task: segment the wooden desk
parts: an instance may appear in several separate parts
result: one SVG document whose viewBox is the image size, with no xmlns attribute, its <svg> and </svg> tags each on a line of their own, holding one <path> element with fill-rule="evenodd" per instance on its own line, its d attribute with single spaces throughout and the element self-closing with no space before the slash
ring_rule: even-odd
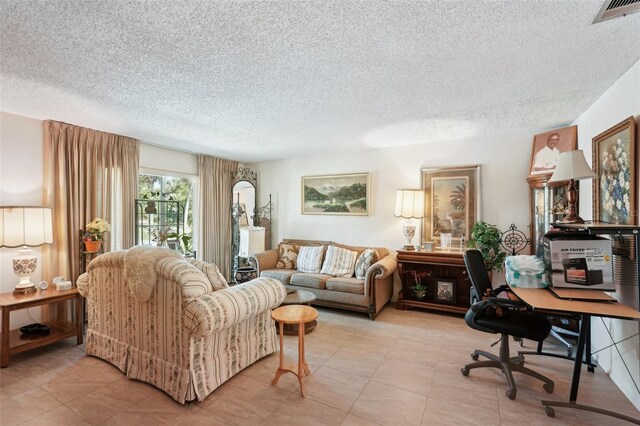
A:
<svg viewBox="0 0 640 426">
<path fill-rule="evenodd" d="M 546 413 L 549 417 L 554 417 L 555 413 L 553 407 L 563 407 L 577 409 L 599 413 L 622 419 L 640 425 L 640 420 L 614 412 L 587 405 L 577 404 L 577 397 L 583 356 L 585 348 L 586 332 L 589 326 L 591 316 L 608 317 L 629 320 L 640 320 L 640 311 L 618 302 L 604 301 L 593 302 L 580 300 L 560 299 L 545 289 L 520 288 L 510 287 L 514 294 L 534 311 L 546 314 L 574 314 L 582 317 L 578 340 L 577 351 L 575 357 L 569 401 L 555 401 L 545 400 L 541 401 Z"/>
<path fill-rule="evenodd" d="M 10 355 L 18 353 L 39 347 L 67 338 L 76 336 L 78 345 L 83 343 L 82 298 L 77 288 L 59 291 L 51 288 L 44 290 L 40 290 L 35 293 L 20 295 L 14 295 L 10 292 L 0 294 L 0 307 L 2 311 L 2 329 L 0 353 L 0 368 L 9 366 Z M 10 330 L 10 312 L 12 311 L 61 302 L 75 299 L 76 307 L 76 319 L 75 323 L 60 319 L 43 323 L 50 327 L 50 334 L 45 336 L 22 336 L 20 329 Z"/>
</svg>

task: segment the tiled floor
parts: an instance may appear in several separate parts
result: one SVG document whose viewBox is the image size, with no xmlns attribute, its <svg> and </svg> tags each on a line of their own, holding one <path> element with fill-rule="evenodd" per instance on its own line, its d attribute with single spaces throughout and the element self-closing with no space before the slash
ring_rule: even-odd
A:
<svg viewBox="0 0 640 426">
<path fill-rule="evenodd" d="M 554 395 L 546 394 L 537 380 L 516 373 L 518 392 L 516 401 L 509 400 L 504 393 L 506 385 L 501 373 L 492 369 L 473 370 L 468 378 L 460 374 L 460 367 L 470 361 L 469 353 L 477 347 L 496 352 L 498 347 L 490 348 L 495 336 L 468 329 L 462 318 L 419 311 L 399 311 L 390 306 L 372 323 L 365 315 L 321 308 L 317 329 L 306 336 L 307 361 L 313 373 L 305 381 L 306 399 L 299 395 L 297 381 L 293 375 L 285 374 L 276 387 L 270 384 L 278 364 L 277 352 L 258 362 L 230 380 L 202 402 L 180 405 L 160 391 L 146 384 L 128 379 L 108 363 L 84 355 L 84 348 L 75 346 L 71 340 L 12 358 L 11 367 L 0 370 L 0 425 L 5 426 L 20 424 L 35 425 L 135 424 L 270 425 L 462 425 L 508 425 L 537 424 L 601 425 L 628 424 L 595 414 L 558 408 L 554 419 L 546 417 L 539 401 L 544 398 L 567 399 L 572 365 L 569 361 L 546 357 L 527 356 L 527 365 L 553 379 L 556 383 Z M 594 375 L 585 371 L 582 376 L 579 399 L 640 418 L 639 413 L 600 368 Z M 296 336 L 286 336 L 285 354 L 294 365 L 296 358 Z M 533 350 L 532 341 L 524 344 Z M 518 349 L 512 342 L 512 352 Z"/>
</svg>

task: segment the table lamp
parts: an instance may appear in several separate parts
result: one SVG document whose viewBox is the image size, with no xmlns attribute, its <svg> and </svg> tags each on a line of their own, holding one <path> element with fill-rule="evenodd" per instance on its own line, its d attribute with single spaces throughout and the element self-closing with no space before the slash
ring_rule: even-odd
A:
<svg viewBox="0 0 640 426">
<path fill-rule="evenodd" d="M 584 223 L 583 219 L 577 215 L 576 207 L 577 197 L 577 191 L 575 185 L 575 180 L 594 178 L 596 175 L 587 163 L 582 150 L 574 150 L 570 151 L 562 152 L 559 157 L 555 170 L 548 182 L 559 182 L 569 180 L 569 186 L 567 196 L 569 207 L 569 213 L 559 222 L 566 223 Z"/>
<path fill-rule="evenodd" d="M 408 189 L 399 189 L 396 194 L 395 217 L 401 217 L 407 220 L 403 225 L 403 234 L 406 240 L 406 243 L 403 248 L 405 250 L 413 250 L 414 248 L 412 241 L 415 235 L 416 226 L 412 219 L 419 219 L 423 217 L 424 213 L 424 193 L 422 190 Z"/>
<path fill-rule="evenodd" d="M 30 276 L 35 272 L 37 265 L 37 258 L 32 250 L 28 248 L 53 243 L 52 228 L 52 212 L 50 208 L 40 207 L 24 207 L 2 206 L 0 210 L 0 247 L 16 248 L 22 247 L 12 261 L 13 271 L 19 279 L 19 283 L 15 287 L 13 294 L 28 294 L 36 291 L 35 284 L 30 280 Z"/>
</svg>

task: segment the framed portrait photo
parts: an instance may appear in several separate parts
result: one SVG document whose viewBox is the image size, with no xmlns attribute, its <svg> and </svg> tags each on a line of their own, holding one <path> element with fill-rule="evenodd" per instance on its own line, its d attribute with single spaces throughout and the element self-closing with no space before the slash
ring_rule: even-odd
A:
<svg viewBox="0 0 640 426">
<path fill-rule="evenodd" d="M 638 224 L 636 164 L 635 121 L 633 115 L 593 138 L 592 153 L 592 166 L 596 176 L 593 186 L 593 219 L 599 222 L 632 225 Z"/>
<path fill-rule="evenodd" d="M 456 281 L 452 279 L 446 279 L 438 278 L 436 282 L 435 301 L 441 303 L 455 304 L 456 300 L 455 287 Z"/>
<path fill-rule="evenodd" d="M 422 241 L 433 241 L 441 238 L 441 234 L 451 234 L 452 241 L 461 237 L 469 238 L 471 230 L 480 213 L 479 197 L 480 179 L 480 166 L 476 165 L 444 168 L 428 168 L 422 169 L 423 181 L 423 188 L 425 192 L 425 211 L 422 229 Z"/>
<path fill-rule="evenodd" d="M 577 126 L 573 126 L 562 128 L 539 134 L 534 136 L 530 169 L 530 175 L 552 174 L 555 169 L 560 153 L 577 149 Z"/>
<path fill-rule="evenodd" d="M 303 176 L 301 184 L 301 214 L 328 215 L 369 215 L 370 195 L 370 173 L 355 173 L 349 174 L 313 176 Z"/>
</svg>

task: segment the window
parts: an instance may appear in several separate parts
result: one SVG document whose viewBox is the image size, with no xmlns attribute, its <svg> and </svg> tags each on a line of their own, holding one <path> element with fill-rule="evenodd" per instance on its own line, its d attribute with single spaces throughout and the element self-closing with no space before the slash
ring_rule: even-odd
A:
<svg viewBox="0 0 640 426">
<path fill-rule="evenodd" d="M 163 201 L 167 203 L 157 203 L 157 208 L 161 210 L 154 214 L 149 214 L 147 208 L 143 207 L 137 220 L 136 231 L 136 242 L 143 244 L 156 244 L 179 250 L 186 254 L 195 254 L 196 240 L 195 242 L 197 218 L 194 222 L 194 213 L 196 200 L 197 178 L 190 176 L 173 176 L 160 174 L 156 170 L 152 173 L 140 172 L 138 182 L 138 195 L 139 205 L 149 205 L 149 201 Z M 181 217 L 176 217 L 179 210 Z M 150 203 L 155 207 L 156 203 Z"/>
</svg>

